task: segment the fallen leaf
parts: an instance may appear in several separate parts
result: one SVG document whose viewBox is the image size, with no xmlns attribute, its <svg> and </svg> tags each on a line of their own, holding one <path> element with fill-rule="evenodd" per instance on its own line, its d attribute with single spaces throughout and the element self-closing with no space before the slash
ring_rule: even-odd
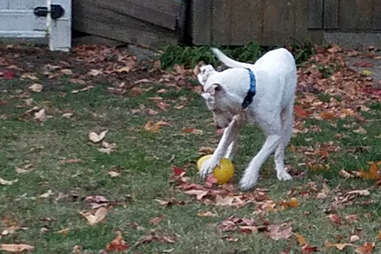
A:
<svg viewBox="0 0 381 254">
<path fill-rule="evenodd" d="M 196 190 L 190 190 L 183 192 L 186 194 L 191 195 L 195 195 L 197 199 L 197 200 L 201 200 L 206 196 L 209 194 L 209 190 L 198 190 L 194 189 Z"/>
<path fill-rule="evenodd" d="M 11 185 L 17 182 L 18 180 L 19 179 L 11 180 L 9 181 L 4 179 L 0 177 L 0 185 Z"/>
<path fill-rule="evenodd" d="M 345 249 L 348 246 L 353 246 L 353 244 L 349 243 L 330 243 L 329 241 L 325 241 L 325 246 L 327 249 L 330 248 L 335 248 L 341 251 Z"/>
<path fill-rule="evenodd" d="M 185 128 L 183 131 L 186 133 L 188 133 L 196 135 L 201 135 L 203 134 L 203 130 L 192 128 Z"/>
<path fill-rule="evenodd" d="M 350 238 L 350 242 L 353 243 L 361 239 L 360 238 L 358 235 L 352 235 Z"/>
<path fill-rule="evenodd" d="M 93 69 L 89 71 L 88 74 L 89 75 L 95 77 L 103 73 L 101 70 Z"/>
<path fill-rule="evenodd" d="M 42 198 L 48 198 L 52 195 L 54 194 L 52 190 L 49 190 L 45 193 L 40 195 L 39 197 Z"/>
<path fill-rule="evenodd" d="M 381 178 L 380 173 L 379 175 L 377 163 L 373 162 L 372 162 L 370 167 L 368 171 L 366 171 L 360 170 L 358 175 L 362 178 L 368 180 L 376 180 Z"/>
<path fill-rule="evenodd" d="M 358 129 L 352 131 L 354 132 L 354 133 L 366 135 L 367 133 L 367 132 L 364 128 L 360 126 Z"/>
<path fill-rule="evenodd" d="M 375 246 L 375 243 L 373 242 L 369 243 L 371 242 L 367 242 L 362 245 L 363 246 L 358 246 L 355 250 L 356 253 L 363 254 L 372 254 Z"/>
<path fill-rule="evenodd" d="M 378 236 L 378 240 L 381 241 L 381 231 L 379 231 Z"/>
<path fill-rule="evenodd" d="M 104 139 L 108 131 L 109 130 L 104 130 L 106 131 L 103 131 L 99 134 L 98 134 L 95 132 L 90 132 L 88 136 L 91 142 L 92 141 L 94 143 L 98 143 Z"/>
<path fill-rule="evenodd" d="M 118 177 L 122 174 L 121 173 L 117 171 L 110 171 L 109 170 L 108 175 L 113 178 Z"/>
<path fill-rule="evenodd" d="M 202 217 L 217 217 L 218 215 L 218 214 L 208 211 L 202 211 L 198 213 L 197 212 L 197 216 Z"/>
<path fill-rule="evenodd" d="M 60 72 L 66 75 L 72 75 L 73 73 L 71 69 L 61 69 Z"/>
<path fill-rule="evenodd" d="M 33 84 L 27 88 L 33 92 L 39 93 L 43 90 L 43 86 L 41 84 L 35 83 Z"/>
<path fill-rule="evenodd" d="M 292 228 L 290 224 L 288 223 L 282 223 L 284 224 L 276 225 L 268 225 L 267 228 L 268 233 L 267 233 L 270 238 L 274 240 L 287 239 L 291 237 L 292 235 Z"/>
<path fill-rule="evenodd" d="M 160 223 L 164 217 L 163 215 L 156 217 L 150 220 L 149 223 L 149 224 L 154 225 L 156 225 Z"/>
<path fill-rule="evenodd" d="M 331 214 L 329 215 L 328 216 L 328 217 L 332 223 L 339 225 L 341 225 L 341 221 L 340 217 L 336 214 Z"/>
<path fill-rule="evenodd" d="M 69 119 L 75 114 L 73 113 L 67 112 L 69 113 L 65 113 L 61 115 L 63 116 L 61 117 Z"/>
<path fill-rule="evenodd" d="M 307 244 L 307 242 L 303 236 L 297 233 L 294 234 L 300 246 L 303 246 Z"/>
<path fill-rule="evenodd" d="M 7 71 L 3 71 L 2 75 L 5 80 L 12 80 L 14 78 L 15 74 L 13 71 L 11 71 L 5 70 Z"/>
<path fill-rule="evenodd" d="M 26 251 L 33 251 L 35 247 L 27 244 L 0 244 L 0 250 L 7 251 L 7 252 L 20 253 Z"/>
<path fill-rule="evenodd" d="M 302 245 L 301 252 L 303 254 L 307 254 L 315 252 L 318 252 L 319 251 L 317 247 L 315 246 L 311 246 L 307 244 L 303 246 Z"/>
<path fill-rule="evenodd" d="M 294 108 L 295 115 L 299 118 L 304 119 L 302 118 L 307 118 L 310 114 L 311 113 L 307 113 L 303 108 L 301 105 L 295 105 Z"/>
<path fill-rule="evenodd" d="M 40 122 L 44 122 L 47 118 L 45 109 L 40 109 L 39 111 L 34 113 L 34 119 L 40 121 Z"/>
<path fill-rule="evenodd" d="M 149 121 L 145 124 L 144 128 L 145 130 L 155 133 L 159 132 L 159 129 L 163 126 L 169 126 L 171 125 L 167 122 L 163 121 L 159 121 L 155 123 L 151 122 L 153 121 Z"/>
<path fill-rule="evenodd" d="M 325 112 L 321 112 L 319 115 L 320 118 L 324 120 L 331 120 L 335 118 L 336 117 L 334 113 L 332 112 L 327 112 L 323 111 Z"/>
<path fill-rule="evenodd" d="M 104 220 L 105 219 L 108 212 L 108 209 L 104 207 L 101 207 L 94 211 L 90 211 L 84 212 L 86 211 L 81 211 L 80 214 L 86 218 L 88 222 L 89 225 L 94 225 Z"/>
<path fill-rule="evenodd" d="M 21 168 L 17 167 L 15 169 L 16 173 L 21 174 L 28 173 L 32 171 L 33 169 L 32 167 L 34 166 L 31 164 L 27 164 L 25 165 Z"/>
<path fill-rule="evenodd" d="M 124 240 L 120 231 L 117 231 L 116 234 L 117 234 L 116 238 L 106 245 L 106 250 L 111 252 L 116 251 L 121 252 L 126 250 L 130 247 L 128 245 Z"/>
</svg>

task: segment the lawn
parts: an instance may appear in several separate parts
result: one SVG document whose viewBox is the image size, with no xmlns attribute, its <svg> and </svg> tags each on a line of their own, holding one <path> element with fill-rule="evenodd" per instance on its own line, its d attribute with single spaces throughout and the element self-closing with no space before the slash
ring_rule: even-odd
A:
<svg viewBox="0 0 381 254">
<path fill-rule="evenodd" d="M 0 249 L 19 247 L 6 244 L 20 244 L 34 253 L 106 253 L 119 251 L 123 253 L 353 253 L 381 253 L 381 183 L 379 172 L 381 165 L 381 99 L 379 91 L 371 87 L 371 80 L 365 75 L 348 70 L 340 60 L 351 53 L 335 47 L 319 50 L 298 69 L 299 79 L 295 111 L 295 129 L 286 156 L 288 169 L 294 177 L 294 181 L 278 182 L 271 157 L 263 167 L 258 185 L 251 192 L 240 192 L 236 186 L 247 164 L 264 142 L 263 134 L 254 126 L 245 126 L 240 140 L 240 149 L 234 161 L 236 171 L 231 183 L 222 186 L 206 185 L 199 179 L 195 163 L 200 156 L 214 150 L 220 136 L 215 130 L 211 115 L 199 94 L 200 90 L 192 71 L 177 65 L 170 71 L 161 70 L 158 62 L 139 62 L 123 48 L 114 49 L 100 46 L 78 46 L 70 54 L 52 53 L 42 48 L 28 46 L 0 45 L 0 139 L 2 148 L 0 154 Z"/>
</svg>

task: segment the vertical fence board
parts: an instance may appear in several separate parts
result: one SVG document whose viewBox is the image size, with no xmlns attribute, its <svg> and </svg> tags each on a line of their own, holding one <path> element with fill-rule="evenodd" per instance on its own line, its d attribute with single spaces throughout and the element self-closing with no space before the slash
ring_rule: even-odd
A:
<svg viewBox="0 0 381 254">
<path fill-rule="evenodd" d="M 323 0 L 308 0 L 308 28 L 311 29 L 322 29 L 323 27 Z"/>
<path fill-rule="evenodd" d="M 340 29 L 344 31 L 365 31 L 371 29 L 372 25 L 373 5 L 373 0 L 341 0 L 340 5 Z M 380 15 L 379 13 L 377 14 L 374 15 Z"/>
<path fill-rule="evenodd" d="M 213 8 L 213 17 L 212 36 L 212 40 L 214 44 L 218 44 L 222 45 L 223 44 L 225 45 L 230 44 L 231 40 L 231 22 L 232 14 L 231 16 L 232 8 L 232 7 L 235 3 L 232 1 L 214 1 Z"/>
<path fill-rule="evenodd" d="M 212 26 L 213 18 L 212 14 L 213 4 L 213 0 L 192 0 L 192 11 L 191 30 L 192 30 L 191 34 L 193 43 L 198 45 L 209 44 L 212 42 Z"/>
<path fill-rule="evenodd" d="M 374 3 L 373 20 L 373 29 L 377 31 L 381 31 L 381 1 L 378 0 L 374 0 L 373 5 Z"/>
<path fill-rule="evenodd" d="M 242 0 L 232 5 L 231 21 L 232 25 L 231 34 L 231 45 L 240 45 L 245 44 L 251 41 L 261 41 L 262 39 L 264 8 L 263 7 L 263 0 Z"/>
<path fill-rule="evenodd" d="M 324 28 L 327 29 L 338 29 L 339 27 L 339 1 L 337 0 L 325 0 L 324 9 Z"/>
</svg>

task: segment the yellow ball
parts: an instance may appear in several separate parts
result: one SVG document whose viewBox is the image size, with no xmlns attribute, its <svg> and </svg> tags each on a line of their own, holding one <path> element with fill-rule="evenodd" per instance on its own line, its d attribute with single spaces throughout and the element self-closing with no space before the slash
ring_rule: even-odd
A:
<svg viewBox="0 0 381 254">
<path fill-rule="evenodd" d="M 234 166 L 230 160 L 226 158 L 222 158 L 219 165 L 217 165 L 213 171 L 214 176 L 217 180 L 218 184 L 223 184 L 227 182 L 233 177 L 234 173 Z M 212 157 L 212 155 L 206 155 L 202 157 L 197 161 L 197 168 L 200 170 L 204 162 Z"/>
</svg>

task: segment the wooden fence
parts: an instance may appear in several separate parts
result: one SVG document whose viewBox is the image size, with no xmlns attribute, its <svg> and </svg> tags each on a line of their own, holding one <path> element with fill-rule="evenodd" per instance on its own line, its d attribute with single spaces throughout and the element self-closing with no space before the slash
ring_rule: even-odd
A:
<svg viewBox="0 0 381 254">
<path fill-rule="evenodd" d="M 256 41 L 263 45 L 282 45 L 292 43 L 296 41 L 308 41 L 315 43 L 333 42 L 346 45 L 372 45 L 381 47 L 381 0 L 107 0 L 73 0 L 73 25 L 75 30 L 150 47 L 155 47 L 165 44 L 173 44 L 183 40 L 196 45 L 207 45 L 211 44 L 228 45 L 242 45 L 251 41 Z"/>
</svg>

